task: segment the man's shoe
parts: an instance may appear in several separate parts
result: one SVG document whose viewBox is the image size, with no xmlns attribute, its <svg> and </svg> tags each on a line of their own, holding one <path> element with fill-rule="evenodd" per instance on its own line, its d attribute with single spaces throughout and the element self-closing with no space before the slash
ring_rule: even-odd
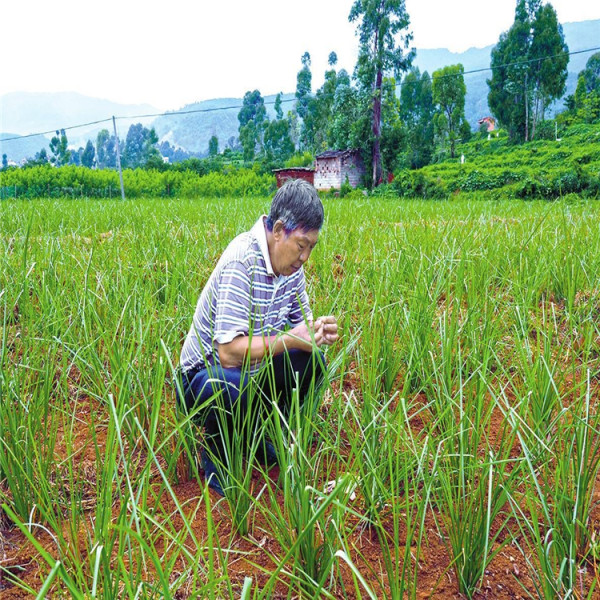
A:
<svg viewBox="0 0 600 600">
<path fill-rule="evenodd" d="M 265 466 L 271 467 L 278 464 L 278 459 L 276 450 L 272 443 L 264 439 L 260 444 L 257 449 L 256 454 L 256 458 L 258 462 Z"/>
<path fill-rule="evenodd" d="M 220 495 L 225 497 L 225 495 L 219 476 L 218 471 L 216 466 L 209 456 L 205 449 L 201 449 L 201 463 L 208 486 Z"/>
</svg>

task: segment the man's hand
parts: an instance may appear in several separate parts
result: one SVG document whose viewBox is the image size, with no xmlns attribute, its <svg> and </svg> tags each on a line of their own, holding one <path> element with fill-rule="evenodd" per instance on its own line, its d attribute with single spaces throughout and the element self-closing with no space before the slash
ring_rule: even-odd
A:
<svg viewBox="0 0 600 600">
<path fill-rule="evenodd" d="M 318 332 L 320 335 L 321 343 L 317 343 L 318 346 L 323 345 L 331 345 L 337 341 L 339 337 L 338 332 L 338 326 L 336 318 L 330 315 L 331 316 L 323 316 L 318 318 L 314 323 L 315 337 L 315 342 Z"/>
<path fill-rule="evenodd" d="M 332 345 L 338 338 L 338 326 L 335 317 L 331 316 L 319 317 L 314 323 L 307 324 L 303 323 L 290 330 L 289 334 L 298 340 L 302 340 L 305 344 L 307 349 L 311 348 L 314 338 L 314 343 L 319 347 L 323 345 Z"/>
<path fill-rule="evenodd" d="M 226 368 L 236 368 L 242 365 L 246 357 L 257 363 L 265 357 L 266 347 L 273 356 L 289 349 L 298 349 L 310 352 L 313 348 L 313 340 L 317 347 L 325 345 L 331 345 L 339 339 L 337 319 L 333 316 L 321 316 L 313 323 L 302 323 L 285 333 L 266 339 L 259 335 L 249 337 L 245 335 L 239 335 L 226 344 L 217 343 L 217 350 L 220 364 Z"/>
</svg>

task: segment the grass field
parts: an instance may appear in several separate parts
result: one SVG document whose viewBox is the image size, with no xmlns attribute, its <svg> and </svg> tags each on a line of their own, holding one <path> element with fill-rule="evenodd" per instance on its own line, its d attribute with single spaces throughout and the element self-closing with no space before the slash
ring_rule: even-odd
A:
<svg viewBox="0 0 600 600">
<path fill-rule="evenodd" d="M 330 378 L 313 410 L 293 411 L 288 424 L 266 423 L 278 446 L 281 465 L 269 471 L 240 463 L 235 484 L 224 500 L 205 488 L 198 461 L 200 433 L 190 417 L 176 412 L 172 374 L 200 291 L 226 244 L 268 208 L 269 199 L 92 201 L 78 200 L 5 201 L 0 203 L 0 499 L 1 503 L 0 588 L 1 597 L 101 598 L 597 598 L 600 519 L 598 477 L 600 462 L 600 207 L 596 201 L 574 201 L 569 202 L 355 200 L 325 199 L 326 223 L 306 270 L 315 314 L 336 314 L 341 321 L 341 341 L 327 351 Z"/>
</svg>

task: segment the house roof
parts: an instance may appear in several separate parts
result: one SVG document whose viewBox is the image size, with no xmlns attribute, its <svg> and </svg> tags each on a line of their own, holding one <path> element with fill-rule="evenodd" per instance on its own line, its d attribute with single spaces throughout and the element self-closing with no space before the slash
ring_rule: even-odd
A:
<svg viewBox="0 0 600 600">
<path fill-rule="evenodd" d="M 277 172 L 294 171 L 298 171 L 313 172 L 315 168 L 309 167 L 289 167 L 285 168 L 274 169 L 271 171 L 275 173 Z"/>
<path fill-rule="evenodd" d="M 331 150 L 324 152 L 320 154 L 315 157 L 317 159 L 324 159 L 331 158 L 344 157 L 352 155 L 360 151 L 354 149 L 348 149 L 344 150 Z"/>
</svg>

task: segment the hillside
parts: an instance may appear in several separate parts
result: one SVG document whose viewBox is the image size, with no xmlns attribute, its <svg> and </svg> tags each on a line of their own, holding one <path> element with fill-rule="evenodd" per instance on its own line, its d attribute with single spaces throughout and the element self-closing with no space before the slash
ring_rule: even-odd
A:
<svg viewBox="0 0 600 600">
<path fill-rule="evenodd" d="M 108 100 L 91 97 L 72 92 L 46 93 L 16 92 L 5 94 L 0 97 L 0 154 L 6 153 L 9 159 L 18 162 L 24 158 L 32 156 L 43 147 L 48 148 L 48 142 L 52 134 L 2 143 L 1 138 L 5 138 L 39 132 L 52 131 L 101 120 L 110 119 L 112 115 L 124 117 L 160 112 L 154 107 L 147 104 L 133 105 L 116 103 Z M 112 122 L 107 122 L 69 129 L 67 133 L 71 147 L 85 146 L 87 139 L 94 139 L 101 128 L 112 128 Z M 119 135 L 125 137 L 130 122 L 118 121 Z M 152 120 L 146 119 L 144 123 L 149 124 Z"/>
<path fill-rule="evenodd" d="M 209 139 L 214 135 L 218 136 L 220 149 L 231 146 L 238 135 L 239 122 L 237 117 L 242 104 L 242 98 L 225 98 L 208 100 L 187 105 L 177 112 L 190 113 L 188 114 L 173 114 L 159 117 L 152 123 L 161 141 L 168 141 L 173 145 L 180 146 L 191 152 L 207 153 Z M 282 109 L 285 113 L 293 107 L 295 96 L 291 93 L 282 95 Z M 264 98 L 268 116 L 271 120 L 275 117 L 274 104 L 276 96 L 272 95 Z"/>
<path fill-rule="evenodd" d="M 14 139 L 8 142 L 2 142 L 6 138 L 15 138 L 19 134 L 9 133 L 0 133 L 0 155 L 7 153 L 7 159 L 19 163 L 26 158 L 33 157 L 43 146 L 48 150 L 49 139 L 42 135 L 38 135 L 30 137 L 25 137 L 18 139 Z"/>
<path fill-rule="evenodd" d="M 122 116 L 156 113 L 161 111 L 148 104 L 123 104 L 88 96 L 73 92 L 44 93 L 15 92 L 2 95 L 0 101 L 2 108 L 0 115 L 0 131 L 11 131 L 21 135 L 70 127 L 92 121 L 109 118 L 113 115 Z M 73 131 L 72 135 L 74 139 L 79 136 L 79 132 Z"/>
<path fill-rule="evenodd" d="M 573 193 L 594 198 L 600 197 L 600 126 L 578 124 L 560 133 L 559 140 L 539 140 L 516 146 L 510 144 L 507 137 L 474 140 L 460 147 L 457 158 L 430 165 L 415 171 L 405 171 L 398 173 L 392 186 L 395 192 L 404 197 L 448 198 L 457 193 L 486 192 L 490 198 L 504 198 L 508 197 L 553 199 Z M 459 159 L 464 155 L 464 163 Z"/>
</svg>

